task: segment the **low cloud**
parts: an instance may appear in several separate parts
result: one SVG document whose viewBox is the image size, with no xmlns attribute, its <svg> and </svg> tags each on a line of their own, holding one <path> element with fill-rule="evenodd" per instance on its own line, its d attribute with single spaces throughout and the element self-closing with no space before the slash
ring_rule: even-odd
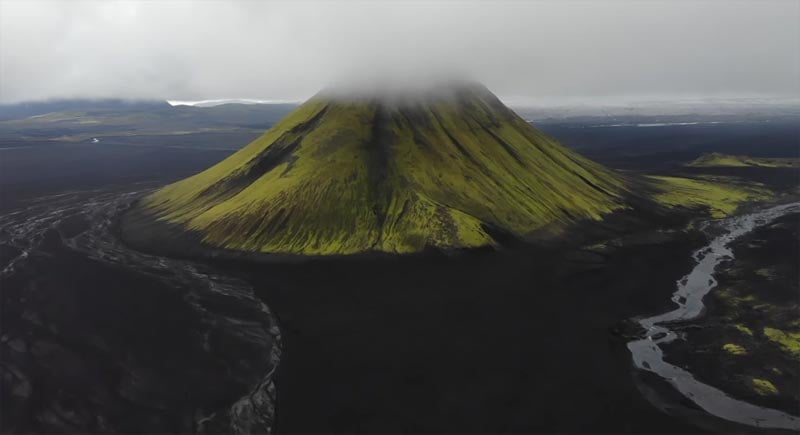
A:
<svg viewBox="0 0 800 435">
<path fill-rule="evenodd" d="M 451 77 L 481 81 L 503 97 L 529 99 L 563 97 L 590 99 L 611 96 L 705 97 L 755 95 L 793 97 L 800 95 L 800 25 L 800 1 L 649 1 L 413 2 L 301 1 L 289 2 L 229 1 L 28 1 L 0 0 L 0 102 L 62 98 L 128 98 L 190 100 L 222 98 L 301 100 L 332 84 L 376 86 L 382 80 L 412 85 Z"/>
</svg>

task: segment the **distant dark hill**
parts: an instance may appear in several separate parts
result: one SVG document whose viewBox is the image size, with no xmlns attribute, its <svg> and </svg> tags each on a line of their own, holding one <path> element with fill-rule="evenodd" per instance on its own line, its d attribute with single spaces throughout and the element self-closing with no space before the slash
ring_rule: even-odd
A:
<svg viewBox="0 0 800 435">
<path fill-rule="evenodd" d="M 4 120 L 21 119 L 55 112 L 74 111 L 103 111 L 107 110 L 128 111 L 146 111 L 162 109 L 172 107 L 165 101 L 140 100 L 106 99 L 93 100 L 77 99 L 71 99 L 67 100 L 56 100 L 36 102 L 26 102 L 11 104 L 0 104 L 0 120 Z"/>
<path fill-rule="evenodd" d="M 428 247 L 445 248 L 475 247 L 496 244 L 500 235 L 522 237 L 544 228 L 554 233 L 577 221 L 602 219 L 605 214 L 625 207 L 625 182 L 613 172 L 578 155 L 537 131 L 481 86 L 469 85 L 440 90 L 434 95 L 401 101 L 390 97 L 351 98 L 321 94 L 311 99 L 252 143 L 208 170 L 166 187 L 144 198 L 137 206 L 137 213 L 202 240 L 206 245 L 234 250 L 311 255 L 348 254 L 369 251 L 404 253 L 420 251 Z"/>
<path fill-rule="evenodd" d="M 134 137 L 155 136 L 172 136 L 171 140 L 155 139 L 135 142 L 139 144 L 173 143 L 179 138 L 194 134 L 207 134 L 251 135 L 245 143 L 272 126 L 298 106 L 294 104 L 227 104 L 210 107 L 172 106 L 165 102 L 112 100 L 74 100 L 58 102 L 38 103 L 24 103 L 0 106 L 0 145 L 17 146 L 32 139 L 65 142 L 84 142 L 96 137 L 105 142 L 112 137 L 127 143 Z M 226 147 L 237 148 L 243 143 L 229 137 L 233 143 L 226 143 Z"/>
</svg>

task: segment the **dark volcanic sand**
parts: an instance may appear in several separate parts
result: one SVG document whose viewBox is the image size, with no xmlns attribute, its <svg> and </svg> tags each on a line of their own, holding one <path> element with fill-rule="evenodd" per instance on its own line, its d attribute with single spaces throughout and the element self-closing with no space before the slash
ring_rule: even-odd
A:
<svg viewBox="0 0 800 435">
<path fill-rule="evenodd" d="M 278 317 L 285 346 L 276 379 L 278 395 L 275 429 L 279 432 L 691 432 L 696 429 L 659 411 L 643 398 L 635 384 L 625 338 L 614 333 L 621 321 L 631 316 L 665 311 L 675 280 L 691 268 L 689 253 L 703 243 L 690 233 L 634 238 L 602 255 L 590 252 L 520 249 L 504 252 L 471 252 L 449 257 L 434 253 L 404 258 L 321 260 L 285 265 L 218 261 L 215 266 L 249 282 Z M 187 269 L 178 259 L 168 271 L 150 266 L 136 254 L 117 247 L 100 251 L 122 256 L 122 264 L 107 265 L 64 246 L 64 240 L 93 226 L 79 218 L 66 218 L 52 231 L 25 234 L 44 238 L 34 254 L 3 282 L 2 361 L 12 367 L 3 383 L 15 394 L 3 396 L 3 431 L 187 432 L 213 410 L 225 410 L 265 373 L 270 339 L 246 324 L 257 314 L 234 299 L 210 292 L 191 282 L 159 279 Z M 71 213 L 87 209 L 62 197 L 61 202 Z M 48 217 L 55 204 L 52 199 L 38 204 Z M 205 426 L 212 431 L 224 430 L 225 420 Z M 10 248 L 0 252 L 6 260 L 19 253 Z M 202 310 L 185 305 L 199 296 Z M 204 347 L 204 331 L 211 331 L 209 347 Z"/>
<path fill-rule="evenodd" d="M 124 145 L 102 142 L 98 144 L 46 143 L 38 145 L 25 142 L 14 148 L 0 148 L 0 212 L 25 206 L 24 200 L 65 191 L 77 190 L 102 189 L 106 190 L 114 186 L 127 190 L 136 183 L 147 182 L 152 186 L 162 185 L 196 173 L 229 156 L 234 150 L 171 148 L 166 146 Z"/>
<path fill-rule="evenodd" d="M 612 332 L 624 318 L 665 312 L 676 280 L 691 269 L 690 252 L 703 243 L 681 236 L 672 242 L 630 245 L 598 263 L 595 256 L 547 252 L 477 253 L 456 257 L 427 256 L 390 261 L 318 261 L 284 266 L 219 262 L 219 266 L 254 283 L 258 293 L 280 319 L 285 348 L 278 375 L 277 431 L 567 432 L 696 432 L 695 428 L 656 409 L 646 401 L 634 380 L 627 339 Z M 48 320 L 42 327 L 31 328 L 18 306 L 3 302 L 2 335 L 8 333 L 0 359 L 23 368 L 35 385 L 34 402 L 7 402 L 9 389 L 3 389 L 0 431 L 32 431 L 41 429 L 75 431 L 100 430 L 91 418 L 111 414 L 110 426 L 116 430 L 162 432 L 188 430 L 193 426 L 192 405 L 211 407 L 241 393 L 250 379 L 234 379 L 231 372 L 214 370 L 214 362 L 197 363 L 193 356 L 207 356 L 193 331 L 200 319 L 183 308 L 175 290 L 156 278 L 99 264 L 54 245 L 56 256 L 38 255 L 26 276 L 16 287 L 0 286 L 2 297 L 27 297 L 24 307 Z M 103 146 L 99 145 L 5 149 L 0 156 L 0 210 L 11 210 L 33 197 L 75 189 L 89 189 L 147 181 L 157 184 L 187 176 L 229 155 L 228 151 Z M 141 367 L 157 368 L 131 400 L 117 392 L 134 370 L 117 362 L 131 357 Z M 239 373 L 251 378 L 259 370 L 258 352 L 237 353 L 228 347 L 217 352 L 222 361 L 246 360 L 254 370 Z M 7 337 L 29 333 L 45 345 L 24 348 Z M 640 147 L 641 137 L 615 133 L 612 142 Z M 663 139 L 666 129 L 647 131 L 659 141 L 657 149 L 684 142 Z M 7 245 L 0 246 L 0 261 L 4 264 L 19 253 Z M 78 221 L 59 229 L 66 238 L 82 230 Z M 18 360 L 14 348 L 37 352 L 35 358 Z M 616 150 L 599 149 L 593 156 L 617 158 Z M 796 134 L 782 146 L 796 154 Z M 229 304 L 210 303 L 218 313 L 227 313 Z M 638 160 L 622 166 L 651 171 Z M 109 346 L 85 338 L 93 334 L 104 337 Z M 670 161 L 654 154 L 646 163 Z M 693 150 L 682 161 L 693 159 L 702 150 Z M 760 144 L 757 136 L 747 144 Z"/>
<path fill-rule="evenodd" d="M 276 431 L 283 432 L 692 432 L 697 430 L 658 411 L 644 399 L 634 384 L 626 340 L 611 333 L 619 321 L 632 316 L 666 310 L 676 280 L 691 267 L 689 253 L 702 242 L 684 237 L 669 242 L 637 245 L 619 249 L 604 260 L 596 255 L 539 251 L 508 253 L 475 253 L 451 258 L 434 255 L 392 260 L 315 261 L 300 265 L 226 264 L 228 271 L 249 280 L 280 320 L 284 346 L 276 381 L 278 391 Z"/>
<path fill-rule="evenodd" d="M 276 333 L 273 319 L 245 283 L 222 276 L 199 264 L 148 256 L 125 248 L 106 230 L 111 218 L 131 200 L 123 194 L 88 192 L 57 196 L 34 202 L 14 214 L 0 215 L 0 390 L 0 431 L 20 433 L 184 433 L 197 431 L 230 432 L 233 427 L 263 431 L 271 425 L 272 414 L 268 399 L 272 386 L 261 382 L 273 367 Z M 229 416 L 228 409 L 247 410 L 251 402 L 258 402 L 260 415 Z"/>
</svg>

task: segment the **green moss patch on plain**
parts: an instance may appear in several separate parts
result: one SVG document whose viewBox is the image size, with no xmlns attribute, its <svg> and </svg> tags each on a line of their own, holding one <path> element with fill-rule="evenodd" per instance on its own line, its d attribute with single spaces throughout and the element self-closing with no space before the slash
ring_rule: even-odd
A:
<svg viewBox="0 0 800 435">
<path fill-rule="evenodd" d="M 734 324 L 735 328 L 739 331 L 750 336 L 753 336 L 753 332 L 752 329 L 744 325 L 740 324 Z"/>
<path fill-rule="evenodd" d="M 774 168 L 783 168 L 800 167 L 800 159 L 792 158 L 762 158 L 740 155 L 730 155 L 719 153 L 709 153 L 703 155 L 691 162 L 686 166 L 695 167 L 751 167 Z"/>
<path fill-rule="evenodd" d="M 773 383 L 768 380 L 756 378 L 751 378 L 751 386 L 753 390 L 758 394 L 764 396 L 773 395 L 777 395 L 779 392 Z"/>
<path fill-rule="evenodd" d="M 772 341 L 778 344 L 782 349 L 791 354 L 796 358 L 800 359 L 800 332 L 788 332 L 775 328 L 765 327 L 762 332 Z"/>
<path fill-rule="evenodd" d="M 769 190 L 761 186 L 755 185 L 744 185 L 735 183 L 727 179 L 692 178 L 665 176 L 649 176 L 657 192 L 652 198 L 658 202 L 669 207 L 699 207 L 708 209 L 713 218 L 722 218 L 734 213 L 741 204 L 752 201 L 769 200 L 773 195 Z"/>
<path fill-rule="evenodd" d="M 736 355 L 745 355 L 747 354 L 747 350 L 742 346 L 737 344 L 731 343 L 726 343 L 723 347 L 724 350 L 731 354 Z"/>
</svg>

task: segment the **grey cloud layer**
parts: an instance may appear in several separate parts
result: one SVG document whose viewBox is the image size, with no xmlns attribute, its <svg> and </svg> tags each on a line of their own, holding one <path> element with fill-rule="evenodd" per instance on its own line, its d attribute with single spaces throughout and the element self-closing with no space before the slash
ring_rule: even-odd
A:
<svg viewBox="0 0 800 435">
<path fill-rule="evenodd" d="M 585 1 L 396 3 L 343 1 L 339 2 L 177 1 L 107 2 L 0 0 L 0 102 L 69 97 L 108 97 L 178 99 L 238 98 L 304 99 L 330 83 L 372 83 L 378 77 L 396 82 L 417 83 L 449 76 L 479 80 L 501 95 L 522 97 L 659 95 L 663 96 L 764 95 L 797 97 L 800 92 L 800 1 Z"/>
</svg>

